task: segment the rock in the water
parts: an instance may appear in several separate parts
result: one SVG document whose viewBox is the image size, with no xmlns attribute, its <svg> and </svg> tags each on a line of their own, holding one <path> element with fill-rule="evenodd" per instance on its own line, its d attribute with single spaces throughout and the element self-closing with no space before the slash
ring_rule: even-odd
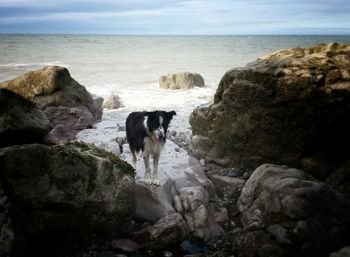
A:
<svg viewBox="0 0 350 257">
<path fill-rule="evenodd" d="M 282 50 L 249 64 L 245 67 L 233 69 L 227 72 L 222 79 L 215 94 L 214 102 L 207 105 L 199 106 L 190 116 L 193 134 L 191 146 L 194 154 L 198 157 L 223 166 L 241 167 L 253 170 L 258 166 L 264 163 L 273 163 L 287 165 L 294 167 L 301 167 L 301 160 L 314 155 L 320 152 L 329 158 L 332 164 L 338 164 L 349 158 L 346 150 L 350 142 L 350 104 L 350 46 L 336 43 L 319 45 L 309 48 L 298 48 Z"/>
<path fill-rule="evenodd" d="M 8 147 L 0 150 L 1 182 L 12 205 L 11 217 L 15 230 L 15 249 L 19 252 L 25 251 L 26 254 L 44 252 L 49 256 L 51 252 L 59 251 L 69 245 L 73 245 L 90 238 L 93 234 L 101 239 L 111 236 L 116 236 L 123 231 L 124 226 L 132 219 L 135 209 L 135 197 L 133 189 L 134 181 L 134 171 L 131 166 L 114 155 L 87 144 L 72 143 L 52 147 L 36 144 Z"/>
<path fill-rule="evenodd" d="M 102 114 L 102 108 L 98 100 L 94 100 L 90 94 L 85 88 L 72 78 L 66 68 L 54 66 L 48 66 L 36 71 L 29 72 L 15 79 L 0 83 L 0 88 L 6 88 L 27 99 L 36 103 L 44 110 L 51 107 L 51 111 L 47 113 L 51 128 L 53 129 L 57 124 L 66 126 L 66 129 L 73 130 L 70 134 L 69 138 L 60 138 L 58 142 L 54 141 L 50 143 L 55 143 L 67 142 L 71 140 L 71 135 L 84 128 L 90 127 L 97 122 L 101 120 Z M 75 114 L 70 117 L 69 126 L 65 123 L 58 123 L 64 120 L 67 114 L 67 110 L 62 110 L 63 107 L 67 109 L 72 108 L 71 112 Z M 75 110 L 79 108 L 79 113 Z M 84 114 L 81 116 L 77 115 L 79 114 Z M 54 111 L 55 107 L 58 109 Z M 51 116 L 52 112 L 55 114 Z"/>
<path fill-rule="evenodd" d="M 261 166 L 256 169 L 245 185 L 238 201 L 238 207 L 241 213 L 241 221 L 246 231 L 260 231 L 268 237 L 274 239 L 274 245 L 285 247 L 292 256 L 328 256 L 332 251 L 336 250 L 345 245 L 349 244 L 350 220 L 350 201 L 326 184 L 320 182 L 300 170 L 289 168 L 285 166 L 270 165 L 266 164 Z M 258 254 L 261 245 L 259 247 L 251 248 L 250 252 L 263 256 Z"/>
<path fill-rule="evenodd" d="M 45 114 L 34 104 L 22 97 L 6 89 L 0 89 L 0 148 L 17 144 L 21 144 L 43 142 L 49 130 L 49 122 Z"/>
<path fill-rule="evenodd" d="M 189 233 L 189 229 L 185 221 L 180 214 L 174 213 L 169 215 L 158 220 L 155 224 L 135 233 L 136 241 L 140 242 L 144 246 L 150 249 L 157 250 L 163 250 L 170 246 L 174 245 L 175 243 L 183 241 L 187 237 Z"/>
<path fill-rule="evenodd" d="M 102 107 L 106 109 L 117 109 L 121 107 L 121 101 L 118 95 L 112 94 L 109 95 L 102 98 L 104 98 L 104 99 Z"/>
<path fill-rule="evenodd" d="M 165 76 L 161 76 L 159 79 L 159 84 L 161 89 L 190 89 L 196 86 L 199 87 L 203 87 L 205 86 L 203 77 L 199 74 L 197 73 L 182 72 L 174 74 L 169 74 Z"/>
</svg>

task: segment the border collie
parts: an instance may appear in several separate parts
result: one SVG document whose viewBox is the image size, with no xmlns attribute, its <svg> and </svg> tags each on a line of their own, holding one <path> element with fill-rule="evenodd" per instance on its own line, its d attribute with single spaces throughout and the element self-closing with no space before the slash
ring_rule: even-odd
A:
<svg viewBox="0 0 350 257">
<path fill-rule="evenodd" d="M 126 118 L 126 134 L 127 138 L 133 158 L 132 161 L 134 168 L 136 168 L 136 154 L 142 150 L 145 167 L 145 184 L 148 185 L 154 184 L 155 185 L 160 185 L 158 177 L 158 164 L 161 150 L 165 143 L 167 130 L 171 120 L 176 113 L 175 111 L 166 112 L 164 111 L 154 111 L 152 112 L 133 112 Z M 153 171 L 152 174 L 149 162 L 151 154 L 153 158 Z"/>
</svg>

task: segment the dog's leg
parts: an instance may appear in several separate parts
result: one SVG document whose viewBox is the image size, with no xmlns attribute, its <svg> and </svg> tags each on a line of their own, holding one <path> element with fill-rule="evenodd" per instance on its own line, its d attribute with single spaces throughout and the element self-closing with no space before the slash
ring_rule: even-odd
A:
<svg viewBox="0 0 350 257">
<path fill-rule="evenodd" d="M 158 152 L 153 154 L 153 171 L 152 176 L 153 184 L 159 186 L 160 184 L 158 177 L 158 165 L 160 156 L 160 152 L 159 154 Z"/>
<path fill-rule="evenodd" d="M 137 158 L 136 154 L 133 150 L 132 153 L 132 165 L 136 171 L 136 166 Z"/>
<path fill-rule="evenodd" d="M 149 162 L 149 157 L 150 157 L 149 153 L 144 153 L 143 156 L 145 167 L 145 177 L 144 175 L 145 180 L 145 184 L 147 185 L 151 185 L 152 183 L 151 174 L 149 173 L 151 173 Z"/>
</svg>

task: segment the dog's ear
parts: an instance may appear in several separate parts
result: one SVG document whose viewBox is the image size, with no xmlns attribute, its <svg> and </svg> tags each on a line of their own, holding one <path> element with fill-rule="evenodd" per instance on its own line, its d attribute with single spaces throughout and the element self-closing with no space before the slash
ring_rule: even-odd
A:
<svg viewBox="0 0 350 257">
<path fill-rule="evenodd" d="M 166 114 L 170 121 L 172 119 L 174 115 L 177 115 L 175 111 L 169 111 L 171 112 L 167 112 Z"/>
</svg>

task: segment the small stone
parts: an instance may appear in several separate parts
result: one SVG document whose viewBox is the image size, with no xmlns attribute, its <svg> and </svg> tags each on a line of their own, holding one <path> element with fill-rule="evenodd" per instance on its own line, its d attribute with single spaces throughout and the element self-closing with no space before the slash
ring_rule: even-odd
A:
<svg viewBox="0 0 350 257">
<path fill-rule="evenodd" d="M 174 255 L 172 253 L 168 251 L 164 251 L 163 254 L 164 257 L 171 257 Z"/>
<path fill-rule="evenodd" d="M 111 247 L 115 249 L 119 249 L 125 252 L 136 252 L 139 247 L 139 245 L 133 241 L 132 241 L 128 239 L 115 239 L 117 240 L 113 240 L 110 244 Z"/>
<path fill-rule="evenodd" d="M 245 172 L 240 178 L 244 180 L 245 180 L 249 179 L 250 175 L 250 173 L 249 172 Z"/>
<path fill-rule="evenodd" d="M 175 150 L 176 152 L 180 152 L 180 148 L 176 147 Z"/>
<path fill-rule="evenodd" d="M 199 162 L 201 166 L 205 166 L 205 160 L 204 159 L 200 159 Z"/>
<path fill-rule="evenodd" d="M 234 168 L 230 170 L 227 176 L 232 177 L 242 178 L 244 174 L 246 171 L 245 169 L 241 168 Z"/>
</svg>

